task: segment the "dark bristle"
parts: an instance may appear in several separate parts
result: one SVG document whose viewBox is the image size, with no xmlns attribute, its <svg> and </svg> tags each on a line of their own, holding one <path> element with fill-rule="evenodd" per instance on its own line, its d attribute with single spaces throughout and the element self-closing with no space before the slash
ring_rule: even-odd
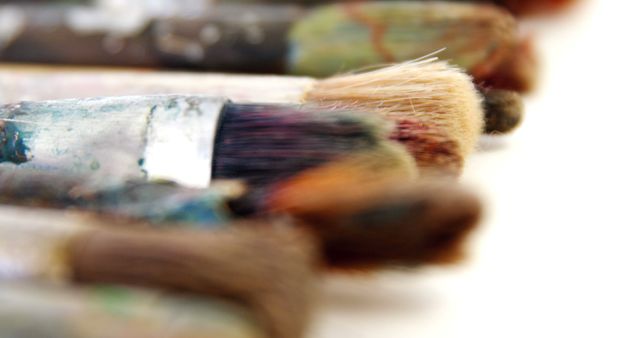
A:
<svg viewBox="0 0 640 338">
<path fill-rule="evenodd" d="M 484 134 L 501 134 L 510 132 L 514 129 L 521 123 L 523 116 L 524 106 L 522 98 L 520 94 L 514 91 L 497 89 L 480 89 L 484 96 L 485 126 Z"/>
<path fill-rule="evenodd" d="M 409 181 L 402 179 L 384 179 L 361 181 L 354 177 L 354 189 L 350 189 L 348 184 L 339 185 L 325 184 L 323 195 L 312 198 L 305 196 L 300 184 L 287 186 L 274 193 L 271 204 L 274 209 L 294 215 L 321 239 L 325 261 L 330 267 L 347 268 L 373 268 L 387 265 L 410 266 L 425 264 L 447 264 L 458 260 L 468 235 L 476 226 L 481 213 L 481 206 L 476 196 L 467 192 L 450 179 L 436 174 L 425 181 Z"/>
<path fill-rule="evenodd" d="M 330 266 L 350 268 L 366 268 L 385 264 L 390 265 L 409 266 L 425 264 L 447 264 L 456 262 L 463 257 L 463 248 L 469 233 L 475 228 L 480 216 L 480 206 L 476 198 L 456 190 L 432 189 L 425 187 L 425 191 L 397 190 L 392 189 L 378 196 L 377 204 L 373 201 L 367 206 L 331 226 L 317 226 L 313 228 L 319 231 L 323 239 L 325 258 Z"/>
<path fill-rule="evenodd" d="M 215 146 L 212 178 L 223 178 L 244 179 L 253 187 L 265 186 L 309 168 L 314 167 L 343 156 L 347 156 L 351 153 L 376 147 L 384 138 L 378 127 L 377 120 L 372 121 L 371 117 L 343 112 L 321 112 L 293 106 L 255 105 L 240 105 L 230 104 L 223 110 Z"/>
</svg>

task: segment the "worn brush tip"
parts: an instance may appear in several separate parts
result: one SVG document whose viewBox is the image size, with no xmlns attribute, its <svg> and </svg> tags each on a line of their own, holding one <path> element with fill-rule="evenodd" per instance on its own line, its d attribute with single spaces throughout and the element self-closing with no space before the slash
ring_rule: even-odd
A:
<svg viewBox="0 0 640 338">
<path fill-rule="evenodd" d="M 425 56 L 417 59 L 366 72 L 341 75 L 319 81 L 306 95 L 305 101 L 326 107 L 356 108 L 374 113 L 398 123 L 399 129 L 394 132 L 399 141 L 413 143 L 409 148 L 416 151 L 415 157 L 420 165 L 425 164 L 422 158 L 427 147 L 416 147 L 417 142 L 412 142 L 412 137 L 407 137 L 411 128 L 416 132 L 424 126 L 429 126 L 428 131 L 421 134 L 430 135 L 440 134 L 433 141 L 429 141 L 432 145 L 439 144 L 461 157 L 465 157 L 474 149 L 483 127 L 481 100 L 470 77 L 459 69 L 430 56 Z M 446 138 L 452 143 L 445 146 Z M 409 123 L 415 127 L 409 128 Z"/>
<path fill-rule="evenodd" d="M 519 126 L 522 121 L 524 113 L 524 105 L 522 97 L 519 93 L 513 91 L 497 89 L 480 89 L 484 96 L 485 124 L 484 134 L 502 134 L 510 132 Z"/>
</svg>

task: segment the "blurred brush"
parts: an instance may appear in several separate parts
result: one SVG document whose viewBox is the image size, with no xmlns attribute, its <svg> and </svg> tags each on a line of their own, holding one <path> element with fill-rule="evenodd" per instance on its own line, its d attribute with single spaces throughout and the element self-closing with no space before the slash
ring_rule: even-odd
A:
<svg viewBox="0 0 640 338">
<path fill-rule="evenodd" d="M 157 8 L 131 5 L 94 7 L 52 6 L 8 7 L 6 17 L 12 18 L 0 51 L 0 61 L 12 62 L 189 68 L 242 72 L 287 73 L 325 77 L 341 72 L 372 66 L 415 59 L 438 50 L 445 49 L 439 56 L 471 73 L 479 83 L 490 77 L 498 66 L 514 52 L 518 38 L 515 20 L 509 13 L 496 6 L 482 4 L 439 2 L 378 1 L 331 5 L 308 9 L 293 5 L 275 5 L 217 4 L 198 12 L 158 12 Z"/>
<path fill-rule="evenodd" d="M 496 89 L 480 88 L 479 90 L 483 93 L 485 98 L 483 102 L 485 113 L 485 119 L 484 134 L 502 134 L 507 133 L 515 129 L 522 122 L 524 109 L 524 104 L 521 96 L 517 93 L 512 91 Z"/>
<path fill-rule="evenodd" d="M 510 55 L 500 63 L 492 74 L 482 79 L 482 84 L 489 87 L 504 88 L 520 92 L 530 92 L 536 89 L 538 79 L 539 65 L 532 36 L 527 38 L 521 39 Z"/>
<path fill-rule="evenodd" d="M 287 213 L 308 224 L 310 229 L 321 239 L 325 260 L 330 266 L 348 268 L 369 268 L 384 263 L 390 266 L 455 263 L 462 258 L 465 241 L 480 220 L 481 206 L 477 197 L 458 186 L 454 181 L 436 173 L 432 173 L 419 181 L 407 180 L 402 176 L 375 166 L 377 170 L 371 170 L 364 160 L 356 162 L 347 160 L 308 170 L 288 181 L 282 183 L 271 193 L 267 207 L 274 213 Z"/>
<path fill-rule="evenodd" d="M 80 283 L 103 284 L 108 283 L 150 287 L 224 297 L 234 300 L 251 309 L 270 336 L 279 338 L 300 337 L 308 318 L 314 281 L 314 267 L 316 263 L 309 238 L 301 232 L 275 224 L 238 225 L 224 230 L 204 231 L 126 229 L 103 223 L 100 219 L 76 217 L 55 212 L 32 209 L 15 209 L 3 207 L 0 219 L 0 280 L 27 280 L 72 281 Z"/>
<path fill-rule="evenodd" d="M 161 293 L 157 291 L 129 288 L 117 286 L 83 287 L 66 287 L 40 283 L 0 283 L 0 336 L 6 338 L 103 338 L 107 337 L 172 338 L 267 338 L 265 331 L 251 314 L 242 307 L 227 301 L 216 299 L 197 298 L 193 296 Z"/>
<path fill-rule="evenodd" d="M 233 104 L 222 98 L 185 96 L 122 97 L 34 102 L 24 102 L 0 107 L 0 119 L 14 130 L 8 142 L 21 141 L 20 161 L 14 161 L 9 157 L 0 157 L 0 162 L 12 162 L 24 167 L 38 170 L 55 171 L 84 176 L 88 175 L 118 182 L 134 179 L 165 179 L 189 186 L 206 187 L 212 178 L 244 179 L 253 187 L 268 185 L 303 170 L 358 151 L 374 149 L 386 143 L 385 125 L 373 116 L 335 111 L 330 112 L 285 105 Z"/>
</svg>

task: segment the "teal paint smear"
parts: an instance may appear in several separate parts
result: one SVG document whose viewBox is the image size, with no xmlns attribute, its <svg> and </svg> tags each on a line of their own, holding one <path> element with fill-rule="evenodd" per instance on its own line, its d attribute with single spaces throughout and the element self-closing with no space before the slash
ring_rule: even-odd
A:
<svg viewBox="0 0 640 338">
<path fill-rule="evenodd" d="M 9 162 L 16 164 L 21 164 L 29 161 L 29 148 L 25 143 L 24 138 L 27 134 L 22 132 L 15 123 L 3 121 L 0 120 L 0 163 Z"/>
</svg>

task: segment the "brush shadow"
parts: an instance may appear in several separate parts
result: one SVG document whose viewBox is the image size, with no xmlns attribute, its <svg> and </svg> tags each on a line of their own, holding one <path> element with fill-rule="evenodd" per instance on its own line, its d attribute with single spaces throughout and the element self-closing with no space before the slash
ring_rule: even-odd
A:
<svg viewBox="0 0 640 338">
<path fill-rule="evenodd" d="M 482 135 L 479 140 L 476 148 L 477 152 L 491 152 L 503 150 L 509 147 L 509 135 Z"/>
</svg>

